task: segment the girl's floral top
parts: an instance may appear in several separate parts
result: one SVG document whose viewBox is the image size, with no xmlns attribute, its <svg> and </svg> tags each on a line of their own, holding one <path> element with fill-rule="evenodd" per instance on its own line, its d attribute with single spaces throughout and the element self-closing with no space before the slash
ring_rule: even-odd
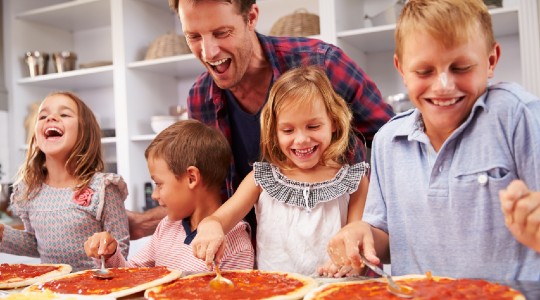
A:
<svg viewBox="0 0 540 300">
<path fill-rule="evenodd" d="M 125 211 L 124 202 L 127 196 L 127 186 L 120 175 L 109 173 L 97 173 L 92 179 L 88 188 L 75 197 L 75 191 L 70 188 L 56 188 L 43 184 L 42 188 L 36 198 L 30 200 L 18 199 L 22 196 L 24 187 L 22 183 L 14 187 L 14 192 L 11 199 L 12 210 L 23 220 L 25 230 L 16 230 L 6 225 L 0 247 L 0 252 L 33 257 L 40 257 L 42 263 L 63 263 L 71 265 L 75 271 L 94 267 L 92 259 L 86 256 L 84 249 L 84 242 L 92 235 L 97 232 L 108 231 L 118 240 L 119 248 L 124 256 L 127 256 L 129 247 L 129 235 L 127 215 Z"/>
</svg>

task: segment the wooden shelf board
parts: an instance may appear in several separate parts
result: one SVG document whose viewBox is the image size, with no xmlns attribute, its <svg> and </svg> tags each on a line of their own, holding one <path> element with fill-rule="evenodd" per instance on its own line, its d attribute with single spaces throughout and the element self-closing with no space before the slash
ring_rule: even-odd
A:
<svg viewBox="0 0 540 300">
<path fill-rule="evenodd" d="M 70 31 L 76 31 L 111 26 L 110 4 L 110 0 L 76 0 L 31 10 L 17 15 L 18 19 L 35 22 Z"/>
<path fill-rule="evenodd" d="M 113 66 L 110 65 L 104 66 L 92 68 L 74 70 L 61 73 L 54 73 L 32 77 L 21 78 L 16 82 L 20 85 L 48 87 L 59 89 L 76 90 L 110 86 L 113 84 Z"/>
<path fill-rule="evenodd" d="M 128 68 L 134 70 L 139 70 L 158 73 L 160 74 L 182 78 L 187 77 L 193 77 L 198 75 L 205 71 L 205 69 L 200 61 L 192 54 L 167 57 L 156 59 L 133 62 L 128 65 Z"/>
</svg>

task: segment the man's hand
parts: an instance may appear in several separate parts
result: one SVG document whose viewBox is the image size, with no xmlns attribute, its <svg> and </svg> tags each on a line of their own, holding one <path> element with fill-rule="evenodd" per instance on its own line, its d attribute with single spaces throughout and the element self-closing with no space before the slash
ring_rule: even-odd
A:
<svg viewBox="0 0 540 300">
<path fill-rule="evenodd" d="M 127 216 L 128 216 L 130 237 L 131 240 L 136 240 L 146 236 L 152 235 L 160 221 L 167 215 L 166 209 L 160 206 L 158 206 L 142 213 L 126 210 Z"/>
</svg>

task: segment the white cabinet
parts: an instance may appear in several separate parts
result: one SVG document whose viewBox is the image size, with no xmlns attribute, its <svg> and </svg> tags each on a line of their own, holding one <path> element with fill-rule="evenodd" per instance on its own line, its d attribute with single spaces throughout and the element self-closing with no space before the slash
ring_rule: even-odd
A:
<svg viewBox="0 0 540 300">
<path fill-rule="evenodd" d="M 9 159 L 8 174 L 13 177 L 25 156 L 25 130 L 23 125 L 29 103 L 40 101 L 50 92 L 56 90 L 71 90 L 80 95 L 93 110 L 103 128 L 116 128 L 116 137 L 102 139 L 107 162 L 117 162 L 117 172 L 127 181 L 130 194 L 126 207 L 138 210 L 144 205 L 144 182 L 150 181 L 143 153 L 154 135 L 150 126 L 150 116 L 167 114 L 169 105 L 183 105 L 194 79 L 205 70 L 195 57 L 190 54 L 145 61 L 144 56 L 147 48 L 155 38 L 172 30 L 181 33 L 181 25 L 177 16 L 169 10 L 167 0 L 3 0 L 4 43 L 5 49 L 6 83 L 9 94 Z M 372 15 L 392 4 L 392 0 L 259 0 L 260 14 L 258 29 L 261 33 L 268 33 L 272 25 L 281 17 L 302 8 L 320 16 L 321 34 L 317 37 L 341 47 L 375 80 L 384 96 L 404 91 L 401 82 L 392 64 L 394 24 L 373 27 L 363 18 L 367 14 Z M 496 35 L 503 46 L 503 57 L 497 73 L 497 79 L 517 81 L 525 84 L 531 81 L 539 65 L 537 53 L 530 56 L 527 49 L 538 49 L 538 9 L 523 9 L 537 4 L 535 0 L 505 0 L 505 7 L 492 10 Z M 52 60 L 49 61 L 49 74 L 30 78 L 22 57 L 27 50 L 38 50 L 51 53 L 63 50 L 75 51 L 78 56 L 77 64 L 110 60 L 113 64 L 61 73 L 53 73 Z M 536 40 L 522 37 L 524 29 L 529 37 L 536 36 Z M 536 22 L 534 28 L 521 22 Z"/>
</svg>

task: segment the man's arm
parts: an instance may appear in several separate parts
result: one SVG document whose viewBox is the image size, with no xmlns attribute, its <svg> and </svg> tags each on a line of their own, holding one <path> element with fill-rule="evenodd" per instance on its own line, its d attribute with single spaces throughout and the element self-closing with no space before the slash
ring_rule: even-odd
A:
<svg viewBox="0 0 540 300">
<path fill-rule="evenodd" d="M 160 221 L 166 216 L 166 209 L 160 206 L 158 206 L 142 213 L 126 210 L 129 222 L 129 231 L 131 240 L 136 240 L 146 236 L 152 235 Z"/>
</svg>

